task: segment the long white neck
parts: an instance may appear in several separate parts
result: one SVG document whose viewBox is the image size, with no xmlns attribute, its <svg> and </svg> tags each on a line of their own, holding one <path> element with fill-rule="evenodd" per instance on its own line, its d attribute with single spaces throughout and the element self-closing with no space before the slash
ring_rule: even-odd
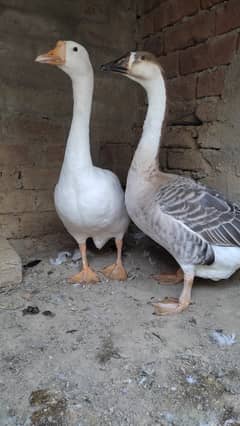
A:
<svg viewBox="0 0 240 426">
<path fill-rule="evenodd" d="M 134 156 L 133 163 L 139 169 L 144 172 L 150 169 L 148 168 L 158 163 L 158 156 L 160 144 L 162 128 L 163 124 L 166 106 L 166 92 L 164 80 L 161 73 L 158 78 L 148 83 L 145 87 L 148 98 L 148 108 L 143 128 L 143 130 L 137 149 Z"/>
<path fill-rule="evenodd" d="M 67 168 L 81 169 L 92 166 L 92 162 L 90 150 L 90 144 L 89 125 L 91 113 L 94 79 L 93 78 L 93 71 L 84 77 L 83 76 L 72 79 L 73 95 L 73 114 L 71 126 L 67 142 L 63 165 L 63 169 Z"/>
</svg>

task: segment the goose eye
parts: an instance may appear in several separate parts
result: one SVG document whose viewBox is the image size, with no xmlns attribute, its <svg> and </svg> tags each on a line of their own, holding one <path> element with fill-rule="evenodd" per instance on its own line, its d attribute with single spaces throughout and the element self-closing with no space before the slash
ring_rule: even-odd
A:
<svg viewBox="0 0 240 426">
<path fill-rule="evenodd" d="M 78 47 L 74 46 L 76 47 L 73 47 L 73 51 L 77 52 L 78 51 Z"/>
</svg>

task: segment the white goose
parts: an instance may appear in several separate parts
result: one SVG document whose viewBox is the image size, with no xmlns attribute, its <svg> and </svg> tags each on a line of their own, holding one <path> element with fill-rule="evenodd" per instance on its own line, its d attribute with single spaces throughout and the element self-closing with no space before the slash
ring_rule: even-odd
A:
<svg viewBox="0 0 240 426">
<path fill-rule="evenodd" d="M 110 171 L 95 167 L 92 163 L 89 138 L 89 125 L 92 102 L 94 79 L 92 66 L 86 49 L 78 43 L 71 41 L 59 41 L 54 49 L 36 58 L 37 62 L 55 65 L 67 73 L 72 80 L 74 105 L 73 106 L 73 117 L 59 180 L 56 186 L 54 195 L 56 210 L 67 230 L 72 235 L 79 245 L 82 258 L 82 271 L 70 278 L 70 282 L 79 282 L 94 283 L 100 281 L 96 272 L 89 267 L 86 251 L 86 241 L 90 236 L 99 250 L 110 238 L 115 238 L 117 250 L 117 259 L 115 263 L 102 271 L 109 279 L 124 280 L 128 277 L 122 263 L 122 247 L 123 237 L 127 229 L 129 221 L 124 201 L 124 194 L 117 176 Z"/>
<path fill-rule="evenodd" d="M 126 190 L 126 204 L 129 215 L 141 230 L 170 252 L 182 268 L 173 276 L 160 275 L 159 278 L 174 283 L 184 280 L 183 290 L 179 299 L 167 298 L 157 303 L 153 304 L 158 315 L 181 312 L 191 303 L 191 290 L 195 276 L 217 280 L 229 278 L 240 266 L 240 208 L 226 199 L 223 195 L 190 179 L 171 174 L 164 173 L 159 170 L 158 157 L 162 127 L 166 108 L 166 90 L 161 68 L 157 60 L 152 54 L 145 52 L 131 52 L 120 59 L 102 66 L 102 70 L 109 70 L 121 73 L 143 86 L 147 93 L 149 104 L 141 138 L 129 171 Z"/>
</svg>

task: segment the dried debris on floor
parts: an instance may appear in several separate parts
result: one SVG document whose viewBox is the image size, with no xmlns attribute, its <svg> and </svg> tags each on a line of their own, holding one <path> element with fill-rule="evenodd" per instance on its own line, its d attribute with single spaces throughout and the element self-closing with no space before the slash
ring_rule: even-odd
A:
<svg viewBox="0 0 240 426">
<path fill-rule="evenodd" d="M 0 368 L 0 426 L 215 426 L 240 426 L 240 393 L 239 338 L 240 314 L 239 310 L 240 288 L 238 276 L 218 285 L 197 279 L 193 291 L 193 303 L 185 313 L 168 317 L 157 317 L 152 315 L 151 301 L 163 297 L 171 292 L 170 296 L 175 297 L 179 294 L 179 286 L 164 287 L 158 285 L 150 275 L 177 269 L 175 263 L 162 251 L 141 235 L 136 234 L 130 239 L 124 249 L 124 262 L 131 278 L 126 282 L 101 281 L 98 285 L 71 286 L 66 279 L 80 268 L 79 259 L 73 261 L 73 248 L 62 246 L 58 252 L 70 252 L 64 262 L 56 266 L 49 263 L 49 258 L 55 259 L 56 247 L 53 243 L 38 252 L 40 244 L 36 246 L 35 255 L 41 262 L 24 270 L 24 278 L 21 286 L 1 293 L 0 314 L 1 325 L 0 333 L 1 345 Z M 96 271 L 115 260 L 115 251 L 110 246 L 100 251 L 92 249 L 91 264 Z M 24 258 L 25 265 L 33 258 L 29 255 Z"/>
<path fill-rule="evenodd" d="M 32 392 L 29 399 L 30 405 L 35 408 L 31 416 L 31 425 L 34 426 L 46 425 L 47 426 L 66 426 L 68 421 L 66 417 L 67 401 L 63 395 L 59 391 L 44 389 L 40 389 Z"/>
<path fill-rule="evenodd" d="M 39 313 L 40 311 L 38 307 L 36 306 L 28 306 L 28 307 L 23 309 L 22 312 L 23 316 L 28 315 L 35 315 Z"/>
</svg>

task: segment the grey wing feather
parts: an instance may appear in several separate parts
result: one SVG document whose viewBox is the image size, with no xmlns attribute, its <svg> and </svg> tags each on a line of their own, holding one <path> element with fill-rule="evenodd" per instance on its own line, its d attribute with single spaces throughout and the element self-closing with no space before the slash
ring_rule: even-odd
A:
<svg viewBox="0 0 240 426">
<path fill-rule="evenodd" d="M 186 178 L 178 178 L 171 183 L 161 188 L 157 195 L 157 199 L 163 212 L 173 217 L 177 220 L 181 222 L 191 230 L 199 235 L 211 244 L 222 246 L 240 246 L 240 209 L 238 205 L 229 201 L 220 193 Z"/>
</svg>

